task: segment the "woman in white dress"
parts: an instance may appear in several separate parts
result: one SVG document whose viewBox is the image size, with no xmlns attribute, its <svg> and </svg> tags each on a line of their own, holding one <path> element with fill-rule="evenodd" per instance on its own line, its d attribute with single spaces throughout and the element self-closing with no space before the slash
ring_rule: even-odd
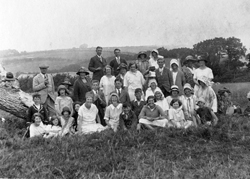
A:
<svg viewBox="0 0 250 179">
<path fill-rule="evenodd" d="M 208 67 L 207 68 L 206 63 L 208 62 L 206 58 L 206 57 L 202 56 L 199 56 L 198 58 L 199 68 L 198 68 L 194 70 L 194 74 L 193 78 L 195 83 L 194 92 L 198 90 L 199 83 L 198 80 L 199 79 L 204 77 L 208 79 L 209 84 L 207 85 L 211 85 L 211 82 L 214 77 L 213 74 L 212 70 Z"/>
<path fill-rule="evenodd" d="M 161 89 L 157 86 L 157 81 L 154 79 L 149 79 L 148 85 L 148 89 L 146 91 L 145 95 L 145 99 L 146 99 L 150 96 L 154 96 L 157 91 L 161 93 L 162 93 Z"/>
<path fill-rule="evenodd" d="M 115 81 L 115 77 L 111 75 L 111 73 L 112 69 L 110 65 L 107 65 L 105 68 L 105 70 L 106 74 L 101 78 L 99 86 L 100 86 L 100 90 L 103 90 L 103 92 L 105 96 L 106 103 L 108 104 L 108 101 L 110 97 L 110 93 L 115 90 L 115 86 L 114 81 Z"/>
<path fill-rule="evenodd" d="M 154 95 L 155 97 L 155 102 L 156 100 L 155 104 L 161 107 L 166 116 L 168 116 L 169 106 L 167 101 L 162 92 L 158 91 L 156 91 Z"/>
<path fill-rule="evenodd" d="M 77 125 L 78 123 L 78 132 L 81 134 L 89 134 L 102 131 L 106 129 L 105 127 L 101 125 L 100 120 L 98 113 L 98 109 L 97 108 L 93 103 L 94 96 L 89 92 L 87 93 L 86 94 L 86 101 L 80 108 L 78 112 L 78 116 L 79 114 Z"/>
<path fill-rule="evenodd" d="M 128 67 L 129 69 L 129 70 L 126 74 L 124 78 L 124 86 L 127 91 L 128 91 L 130 99 L 132 102 L 135 98 L 135 89 L 139 88 L 142 89 L 145 82 L 145 80 L 143 76 L 140 71 L 137 70 L 137 66 L 136 63 L 130 63 Z"/>
</svg>

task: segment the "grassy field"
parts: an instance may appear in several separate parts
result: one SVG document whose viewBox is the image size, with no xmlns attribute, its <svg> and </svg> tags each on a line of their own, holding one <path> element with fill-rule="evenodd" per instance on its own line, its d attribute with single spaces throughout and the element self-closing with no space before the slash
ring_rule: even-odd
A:
<svg viewBox="0 0 250 179">
<path fill-rule="evenodd" d="M 17 178 L 90 178 L 98 179 L 103 178 L 133 178 L 137 179 L 154 178 L 238 178 L 250 178 L 250 124 L 249 119 L 241 116 L 234 116 L 232 117 L 220 117 L 220 122 L 217 127 L 213 128 L 207 127 L 201 127 L 197 129 L 180 130 L 176 129 L 160 129 L 155 132 L 147 131 L 140 132 L 142 133 L 121 131 L 117 133 L 110 131 L 83 136 L 72 136 L 50 140 L 41 138 L 27 139 L 22 141 L 20 137 L 24 133 L 19 123 L 7 121 L 1 125 L 0 131 L 1 144 L 0 149 L 1 153 L 0 158 L 0 177 Z"/>
</svg>

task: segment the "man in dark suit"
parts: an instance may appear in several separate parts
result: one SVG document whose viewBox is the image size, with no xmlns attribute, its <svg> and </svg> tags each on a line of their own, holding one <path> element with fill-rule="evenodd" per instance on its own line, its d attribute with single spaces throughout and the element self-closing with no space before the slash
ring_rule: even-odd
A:
<svg viewBox="0 0 250 179">
<path fill-rule="evenodd" d="M 132 101 L 131 104 L 132 109 L 134 112 L 137 118 L 137 124 L 139 120 L 138 119 L 140 113 L 142 109 L 146 103 L 142 97 L 142 89 L 138 88 L 135 91 L 135 98 L 136 96 L 135 100 Z"/>
<path fill-rule="evenodd" d="M 100 80 L 104 74 L 104 70 L 103 70 L 106 65 L 107 65 L 106 60 L 106 59 L 101 56 L 102 52 L 102 47 L 98 46 L 96 49 L 96 51 L 97 55 L 91 58 L 90 60 L 88 69 L 92 72 L 93 72 L 93 75 L 92 80 L 96 80 L 100 81 Z"/>
<path fill-rule="evenodd" d="M 128 92 L 126 90 L 122 88 L 123 83 L 121 79 L 117 78 L 115 80 L 115 91 L 114 91 L 109 94 L 116 93 L 117 93 L 119 97 L 119 99 L 122 104 L 126 103 L 130 103 L 130 98 Z"/>
<path fill-rule="evenodd" d="M 172 93 L 170 93 L 171 88 L 171 84 L 173 84 L 172 76 L 170 70 L 164 66 L 165 62 L 166 61 L 162 58 L 159 58 L 157 62 L 159 66 L 158 70 L 157 68 L 156 71 L 156 78 L 158 85 L 158 86 L 161 90 L 166 98 L 168 96 Z"/>
<path fill-rule="evenodd" d="M 114 52 L 115 56 L 115 60 L 114 58 L 110 63 L 110 67 L 111 66 L 113 71 L 113 75 L 116 76 L 119 74 L 119 70 L 117 69 L 120 65 L 122 63 L 127 64 L 126 60 L 121 58 L 120 55 L 120 49 L 115 49 Z"/>
</svg>

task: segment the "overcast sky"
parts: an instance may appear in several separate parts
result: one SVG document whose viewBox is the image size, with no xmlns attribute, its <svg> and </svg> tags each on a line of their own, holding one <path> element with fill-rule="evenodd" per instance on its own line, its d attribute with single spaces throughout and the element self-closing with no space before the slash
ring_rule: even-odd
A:
<svg viewBox="0 0 250 179">
<path fill-rule="evenodd" d="M 127 46 L 150 45 L 157 45 L 173 47 L 192 47 L 192 45 L 203 40 L 218 37 L 227 37 L 234 36 L 240 38 L 249 51 L 250 45 L 250 0 L 0 0 L 0 50 L 9 49 L 16 49 L 19 51 L 27 51 L 46 50 L 78 47 L 85 42 L 89 46 Z"/>
</svg>

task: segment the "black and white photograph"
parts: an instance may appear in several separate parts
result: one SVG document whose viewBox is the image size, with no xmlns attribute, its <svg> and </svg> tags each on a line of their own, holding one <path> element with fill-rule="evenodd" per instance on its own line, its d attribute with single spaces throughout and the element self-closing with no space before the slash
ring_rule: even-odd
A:
<svg viewBox="0 0 250 179">
<path fill-rule="evenodd" d="M 165 179 L 170 178 L 179 179 L 227 179 L 250 178 L 250 30 L 250 0 L 244 0 L 104 0 L 0 0 L 0 178 L 12 178 L 115 179 Z"/>
</svg>

